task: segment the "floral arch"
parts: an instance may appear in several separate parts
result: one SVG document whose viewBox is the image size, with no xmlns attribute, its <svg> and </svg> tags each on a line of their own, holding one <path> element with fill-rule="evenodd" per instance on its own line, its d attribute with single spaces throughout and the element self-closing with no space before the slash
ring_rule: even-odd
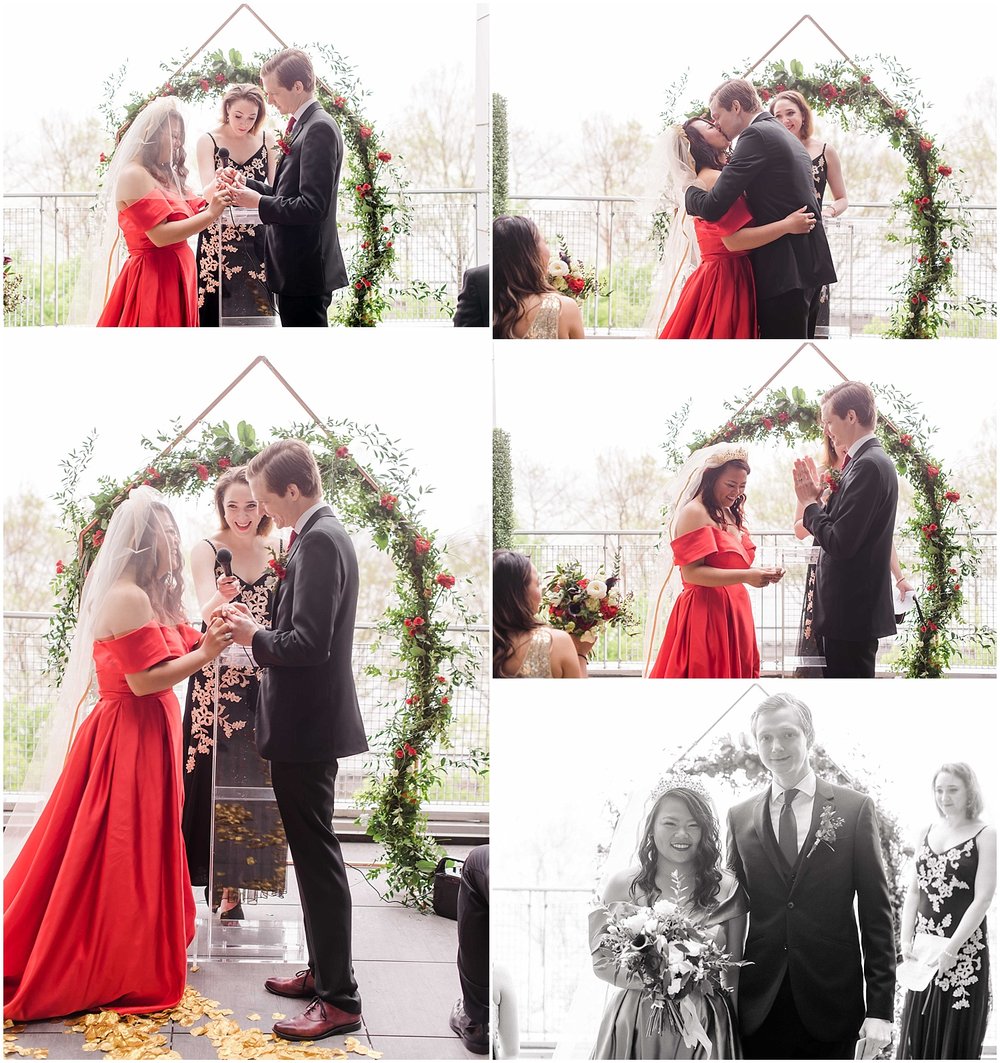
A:
<svg viewBox="0 0 1000 1063">
<path fill-rule="evenodd" d="M 317 76 L 316 97 L 323 108 L 336 119 L 344 135 L 347 169 L 340 195 L 350 199 L 350 227 L 358 231 L 359 240 L 348 264 L 348 297 L 337 304 L 337 323 L 353 327 L 376 326 L 391 304 L 387 284 L 392 276 L 397 236 L 409 232 L 409 205 L 402 191 L 407 183 L 394 163 L 392 153 L 384 149 L 374 122 L 365 115 L 365 94 L 351 65 L 329 45 L 315 43 L 303 47 L 312 57 L 319 56 L 337 78 L 333 87 Z M 206 47 L 240 11 L 246 9 L 274 37 L 277 47 L 288 47 L 248 4 L 241 4 L 195 53 L 178 66 L 163 64 L 164 71 L 174 70 L 164 81 L 146 93 L 134 93 L 126 104 L 124 118 L 117 118 L 111 102 L 118 82 L 113 78 L 109 81 L 103 111 L 110 130 L 114 131 L 115 149 L 138 114 L 157 97 L 168 96 L 195 103 L 220 98 L 234 83 L 258 84 L 260 68 L 269 56 L 262 52 L 247 60 L 235 49 L 206 52 Z M 103 176 L 114 154 L 114 149 L 101 155 L 98 173 Z M 414 293 L 421 297 L 428 293 L 418 284 Z M 283 150 L 280 133 L 275 131 L 279 150 Z"/>
<path fill-rule="evenodd" d="M 908 231 L 901 241 L 911 249 L 905 272 L 891 289 L 897 299 L 887 334 L 889 338 L 935 339 L 952 311 L 960 310 L 975 316 L 996 313 L 996 307 L 973 296 L 960 301 L 955 284 L 954 253 L 971 245 L 972 225 L 965 204 L 969 201 L 940 147 L 924 125 L 922 115 L 924 104 L 914 83 L 894 59 L 885 62 L 893 77 L 896 100 L 875 86 L 864 59 L 852 60 L 809 15 L 805 15 L 751 68 L 724 73 L 719 79 L 740 78 L 752 80 L 766 106 L 771 97 L 785 90 L 799 91 L 818 114 L 834 118 L 845 131 L 863 130 L 873 134 L 885 133 L 906 162 L 905 184 L 892 203 L 893 217 L 906 218 Z M 768 56 L 803 22 L 811 22 L 842 57 L 808 72 L 798 60 L 766 62 Z M 668 113 L 684 88 L 686 77 L 668 93 Z M 684 117 L 693 117 L 705 113 L 705 101 L 693 101 Z M 892 234 L 886 240 L 899 240 Z"/>
<path fill-rule="evenodd" d="M 377 548 L 391 557 L 397 570 L 390 601 L 377 626 L 379 640 L 395 645 L 395 666 L 384 670 L 369 665 L 368 674 L 381 675 L 392 684 L 384 706 L 394 711 L 386 727 L 371 738 L 373 770 L 356 801 L 366 814 L 366 832 L 386 850 L 386 887 L 409 904 L 422 908 L 429 904 L 433 866 L 441 854 L 420 808 L 455 761 L 439 752 L 447 743 L 455 692 L 475 682 L 478 647 L 449 635 L 449 616 L 467 625 L 473 621 L 431 531 L 420 520 L 412 474 L 404 452 L 377 429 L 342 420 L 319 420 L 266 358 L 258 356 L 192 424 L 141 441 L 155 455 L 141 471 L 121 479 L 101 477 L 98 492 L 78 501 L 75 488 L 92 452 L 92 438 L 67 457 L 62 491 L 57 497 L 65 526 L 77 539 L 76 557 L 58 564 L 54 586 L 60 597 L 48 634 L 49 669 L 58 682 L 66 661 L 86 574 L 101 547 L 110 518 L 132 487 L 145 484 L 173 497 L 195 497 L 226 468 L 245 464 L 268 444 L 244 421 L 233 431 L 227 423 L 211 424 L 204 420 L 218 402 L 258 364 L 263 363 L 304 409 L 310 422 L 273 430 L 274 438 L 300 438 L 310 446 L 320 468 L 325 496 L 349 528 L 368 530 Z M 353 441 L 360 441 L 383 465 L 379 482 L 350 453 Z M 475 771 L 485 771 L 485 752 L 473 749 L 469 758 Z"/>
<path fill-rule="evenodd" d="M 978 577 L 981 553 L 971 539 L 972 519 L 960 492 L 950 487 L 948 473 L 930 449 L 932 428 L 912 401 L 892 386 L 872 385 L 879 407 L 876 434 L 900 475 L 912 484 L 915 515 L 905 524 L 905 533 L 917 546 L 919 561 L 914 571 L 922 575 L 923 585 L 916 598 L 917 622 L 905 626 L 897 671 L 908 678 L 940 678 L 961 651 L 955 630 L 960 618 L 964 585 Z M 768 389 L 776 374 L 760 389 L 725 402 L 728 418 L 709 432 L 696 432 L 683 452 L 672 441 L 678 439 L 687 417 L 686 406 L 668 422 L 666 449 L 670 463 L 678 465 L 696 449 L 725 441 L 757 443 L 772 441 L 791 446 L 800 441 L 818 442 L 822 437 L 819 416 L 819 395 L 810 397 L 800 387 Z M 966 637 L 982 645 L 993 645 L 996 633 L 987 628 L 976 628 Z M 820 353 L 842 380 L 848 379 Z M 837 489 L 835 477 L 827 480 L 832 491 Z"/>
</svg>

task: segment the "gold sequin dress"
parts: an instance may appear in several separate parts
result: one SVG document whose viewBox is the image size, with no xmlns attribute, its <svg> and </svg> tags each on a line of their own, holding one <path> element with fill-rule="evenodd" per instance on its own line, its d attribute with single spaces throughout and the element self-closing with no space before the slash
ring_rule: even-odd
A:
<svg viewBox="0 0 1000 1063">
<path fill-rule="evenodd" d="M 521 339 L 558 339 L 558 328 L 561 303 L 560 296 L 556 293 L 550 292 L 543 295 L 540 306 L 531 325 Z"/>
</svg>

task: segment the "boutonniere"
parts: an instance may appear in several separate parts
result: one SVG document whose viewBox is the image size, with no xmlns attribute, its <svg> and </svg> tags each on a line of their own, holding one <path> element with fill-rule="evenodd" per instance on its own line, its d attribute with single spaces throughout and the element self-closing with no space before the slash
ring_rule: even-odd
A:
<svg viewBox="0 0 1000 1063">
<path fill-rule="evenodd" d="M 835 811 L 832 805 L 828 804 L 823 807 L 820 817 L 820 825 L 815 834 L 812 846 L 807 854 L 807 860 L 822 842 L 830 848 L 831 852 L 835 851 L 832 843 L 837 839 L 837 830 L 844 825 L 844 819 L 840 816 L 835 816 Z"/>
<path fill-rule="evenodd" d="M 826 484 L 832 494 L 836 494 L 839 489 L 843 476 L 843 470 L 835 469 L 837 470 L 830 470 L 823 474 L 821 478 L 822 482 Z"/>
<path fill-rule="evenodd" d="M 289 141 L 282 135 L 276 135 L 276 145 L 283 155 L 287 156 L 291 154 L 291 146 Z"/>
<path fill-rule="evenodd" d="M 269 552 L 272 556 L 268 562 L 268 566 L 272 571 L 274 579 L 271 590 L 277 582 L 285 579 L 287 572 L 288 553 L 286 549 L 276 553 L 273 548 L 269 548 Z"/>
</svg>

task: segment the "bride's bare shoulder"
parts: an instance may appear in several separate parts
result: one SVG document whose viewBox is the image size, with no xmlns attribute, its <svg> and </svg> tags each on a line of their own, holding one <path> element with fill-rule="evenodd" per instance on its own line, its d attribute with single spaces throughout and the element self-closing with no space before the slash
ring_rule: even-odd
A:
<svg viewBox="0 0 1000 1063">
<path fill-rule="evenodd" d="M 138 629 L 151 621 L 154 615 L 149 596 L 132 581 L 121 580 L 110 588 L 100 608 L 95 625 L 97 638 L 111 638 Z"/>
<path fill-rule="evenodd" d="M 629 867 L 614 873 L 609 879 L 605 887 L 602 898 L 605 904 L 620 901 L 635 901 L 630 888 L 640 869 L 636 867 Z"/>
<path fill-rule="evenodd" d="M 686 534 L 702 527 L 711 526 L 714 522 L 700 498 L 694 498 L 687 502 L 682 508 L 678 517 L 676 532 L 678 536 Z"/>
</svg>

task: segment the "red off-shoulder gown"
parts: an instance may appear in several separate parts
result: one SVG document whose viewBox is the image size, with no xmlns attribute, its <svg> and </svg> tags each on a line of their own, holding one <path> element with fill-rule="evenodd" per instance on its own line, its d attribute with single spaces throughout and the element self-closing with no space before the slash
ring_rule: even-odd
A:
<svg viewBox="0 0 1000 1063">
<path fill-rule="evenodd" d="M 649 678 L 754 678 L 760 675 L 760 661 L 749 597 L 745 583 L 717 588 L 686 584 L 674 604 L 657 658 Z M 676 539 L 671 543 L 675 564 L 678 568 L 703 558 L 706 566 L 721 569 L 744 569 L 752 567 L 756 546 L 745 532 L 738 536 L 715 526 L 699 528 Z"/>
<path fill-rule="evenodd" d="M 94 653 L 100 697 L 93 711 L 81 726 L 52 795 L 4 882 L 4 1016 L 22 1022 L 105 1008 L 125 1013 L 151 1012 L 175 1006 L 185 990 L 186 950 L 194 934 L 195 910 L 182 835 L 181 714 L 173 690 L 138 697 L 131 692 L 124 677 L 192 650 L 201 636 L 192 627 L 164 627 L 152 622 L 117 639 L 95 642 Z"/>
<path fill-rule="evenodd" d="M 748 251 L 735 252 L 727 250 L 722 239 L 751 223 L 753 218 L 741 196 L 718 222 L 712 223 L 699 218 L 695 218 L 695 228 L 702 261 L 685 283 L 676 306 L 661 335 L 660 339 L 756 339 L 758 335 L 754 279 Z"/>
<path fill-rule="evenodd" d="M 187 240 L 161 247 L 156 246 L 147 235 L 149 229 L 165 221 L 176 221 L 194 216 L 206 202 L 200 198 L 183 199 L 158 187 L 119 213 L 119 224 L 128 246 L 129 256 L 115 283 L 107 303 L 97 323 L 98 327 L 199 327 L 196 258 Z"/>
</svg>

